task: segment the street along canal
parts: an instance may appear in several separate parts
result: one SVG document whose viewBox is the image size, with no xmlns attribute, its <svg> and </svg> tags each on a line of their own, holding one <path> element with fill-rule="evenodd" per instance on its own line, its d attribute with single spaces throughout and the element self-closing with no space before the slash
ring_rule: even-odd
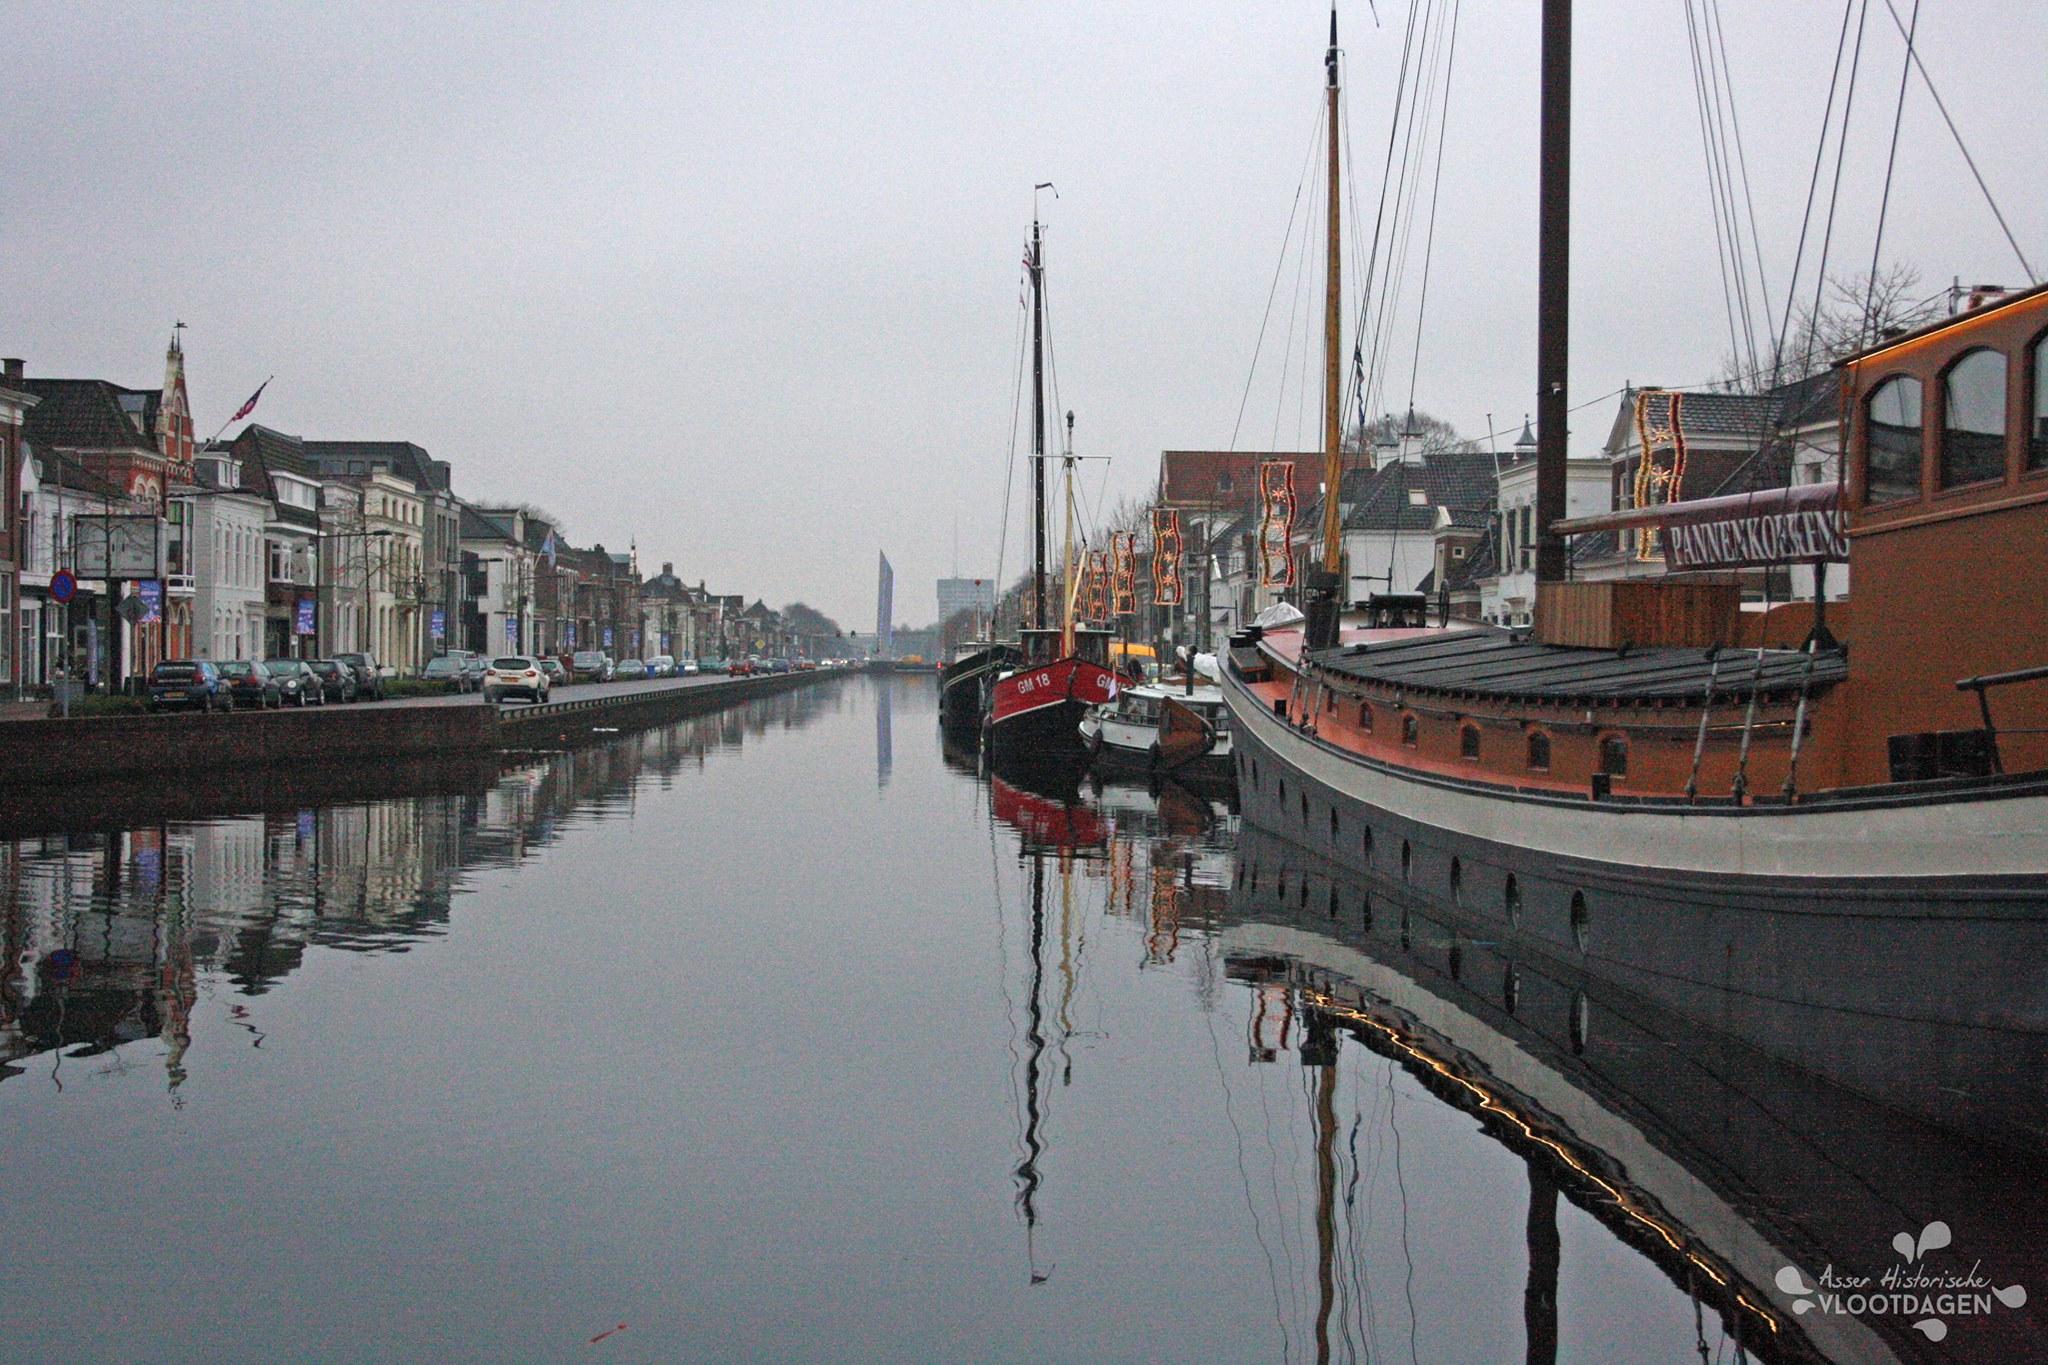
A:
<svg viewBox="0 0 2048 1365">
<path fill-rule="evenodd" d="M 132 817 L 0 842 L 0 1164 L 8 1358 L 1587 1360 L 2019 1359 L 2038 1336 L 2037 1306 L 2001 1291 L 2042 1285 L 2043 1195 L 2027 1158 L 1972 1146 L 1628 997 L 1464 933 L 1446 907 L 1246 830 L 1222 802 L 1134 787 L 1042 794 L 991 780 L 940 746 L 931 678 L 857 676 L 568 751 L 394 774 L 389 792 L 306 790 L 303 806 L 248 815 Z M 1976 1313 L 1808 1307 L 1780 1276 L 1979 1264 Z"/>
</svg>

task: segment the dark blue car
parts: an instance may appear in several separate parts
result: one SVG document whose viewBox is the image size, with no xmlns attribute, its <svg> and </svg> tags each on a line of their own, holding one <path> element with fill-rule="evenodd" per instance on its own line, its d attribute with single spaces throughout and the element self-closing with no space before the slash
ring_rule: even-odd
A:
<svg viewBox="0 0 2048 1365">
<path fill-rule="evenodd" d="M 231 701 L 218 670 L 212 662 L 203 660 L 168 660 L 156 665 L 150 674 L 148 703 L 151 710 L 188 709 L 207 711 L 231 709 Z"/>
</svg>

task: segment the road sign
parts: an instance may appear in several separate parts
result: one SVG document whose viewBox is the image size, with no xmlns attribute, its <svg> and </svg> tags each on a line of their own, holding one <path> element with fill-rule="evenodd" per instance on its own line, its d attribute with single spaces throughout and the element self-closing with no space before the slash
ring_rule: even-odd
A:
<svg viewBox="0 0 2048 1365">
<path fill-rule="evenodd" d="M 69 604 L 75 597 L 77 590 L 77 580 L 70 570 L 59 569 L 52 575 L 50 583 L 50 595 L 52 600 L 59 604 Z"/>
<path fill-rule="evenodd" d="M 121 598 L 116 607 L 117 613 L 130 624 L 138 624 L 148 615 L 149 607 L 138 595 L 131 594 Z"/>
</svg>

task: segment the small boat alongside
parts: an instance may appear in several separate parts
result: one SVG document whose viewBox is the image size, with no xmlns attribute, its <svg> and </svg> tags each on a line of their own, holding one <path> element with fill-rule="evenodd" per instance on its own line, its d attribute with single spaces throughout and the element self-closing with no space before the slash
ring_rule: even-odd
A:
<svg viewBox="0 0 2048 1365">
<path fill-rule="evenodd" d="M 1091 710 L 1080 723 L 1080 732 L 1097 770 L 1107 774 L 1137 774 L 1173 777 L 1183 781 L 1231 782 L 1234 774 L 1230 716 L 1220 685 L 1206 680 L 1194 686 L 1165 679 L 1157 683 L 1124 687 L 1114 701 Z"/>
</svg>

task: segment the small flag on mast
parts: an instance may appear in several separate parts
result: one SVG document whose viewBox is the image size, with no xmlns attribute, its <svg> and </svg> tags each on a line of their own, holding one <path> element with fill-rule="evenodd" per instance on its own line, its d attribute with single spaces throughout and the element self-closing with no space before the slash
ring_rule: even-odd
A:
<svg viewBox="0 0 2048 1365">
<path fill-rule="evenodd" d="M 548 560 L 551 568 L 556 566 L 557 558 L 557 546 L 554 533 L 551 529 L 545 537 L 541 550 Z"/>
<path fill-rule="evenodd" d="M 248 416 L 255 408 L 263 392 L 272 377 L 266 379 L 229 420 L 231 422 L 238 421 Z"/>
</svg>

